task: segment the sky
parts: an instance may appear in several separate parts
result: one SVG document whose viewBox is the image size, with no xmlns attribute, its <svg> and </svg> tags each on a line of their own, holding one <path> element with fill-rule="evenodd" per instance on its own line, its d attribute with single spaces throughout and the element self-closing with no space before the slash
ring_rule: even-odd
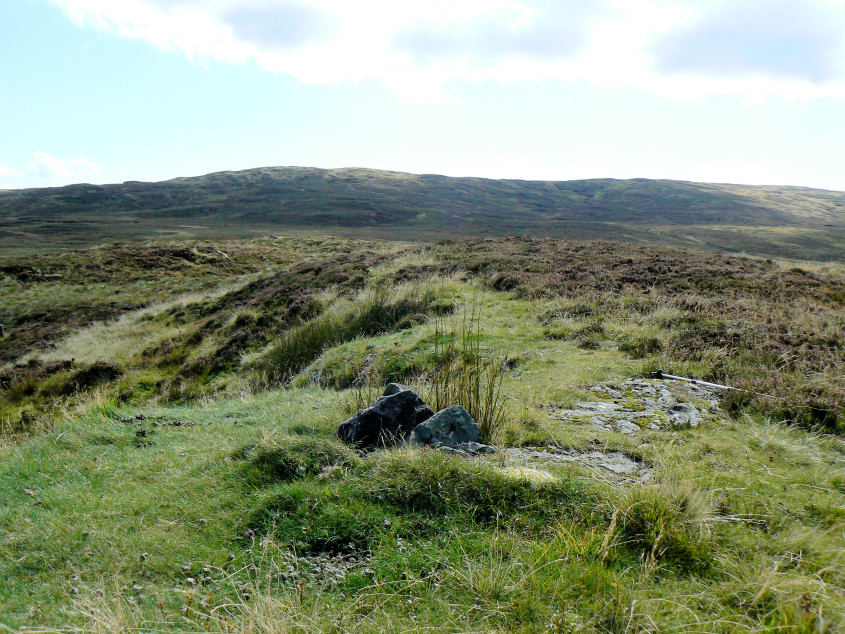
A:
<svg viewBox="0 0 845 634">
<path fill-rule="evenodd" d="M 640 177 L 755 184 L 797 185 L 845 190 L 845 0 L 0 0 L 0 189 L 161 179 L 264 166 L 364 167 L 446 175 L 555 180 Z"/>
</svg>

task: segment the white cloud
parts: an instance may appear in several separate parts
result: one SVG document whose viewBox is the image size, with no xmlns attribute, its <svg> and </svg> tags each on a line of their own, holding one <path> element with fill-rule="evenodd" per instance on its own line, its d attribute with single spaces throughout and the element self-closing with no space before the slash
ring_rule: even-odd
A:
<svg viewBox="0 0 845 634">
<path fill-rule="evenodd" d="M 287 74 L 309 82 L 330 83 L 376 79 L 407 99 L 444 102 L 453 98 L 450 89 L 454 82 L 549 80 L 632 87 L 671 97 L 702 98 L 714 93 L 737 94 L 750 99 L 845 97 L 845 7 L 841 0 L 766 0 L 593 0 L 430 0 L 426 1 L 362 0 L 50 0 L 78 24 L 149 42 L 160 48 L 182 52 L 192 59 L 214 59 L 237 64 L 253 61 L 267 71 Z"/>
<path fill-rule="evenodd" d="M 38 151 L 33 153 L 32 157 L 27 167 L 27 172 L 31 175 L 54 182 L 59 181 L 80 180 L 100 173 L 100 168 L 84 157 L 79 157 L 65 160 L 54 157 L 45 152 Z"/>
<path fill-rule="evenodd" d="M 20 176 L 22 173 L 20 170 L 6 166 L 7 165 L 0 164 L 0 178 L 11 178 Z"/>
</svg>

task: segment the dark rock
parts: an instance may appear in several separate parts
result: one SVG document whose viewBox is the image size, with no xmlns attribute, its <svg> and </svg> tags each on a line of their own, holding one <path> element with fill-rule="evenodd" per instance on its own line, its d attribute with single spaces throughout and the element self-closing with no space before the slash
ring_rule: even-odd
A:
<svg viewBox="0 0 845 634">
<path fill-rule="evenodd" d="M 407 389 L 380 398 L 369 407 L 359 412 L 339 426 L 337 436 L 346 443 L 361 449 L 391 446 L 403 441 L 414 428 L 434 415 L 433 411 L 413 390 Z"/>
<path fill-rule="evenodd" d="M 405 391 L 413 391 L 411 388 L 405 385 L 397 383 L 389 383 L 386 387 L 383 393 L 383 396 L 391 396 L 400 392 Z"/>
<path fill-rule="evenodd" d="M 418 445 L 443 446 L 454 447 L 464 443 L 474 443 L 478 441 L 479 430 L 478 426 L 467 411 L 461 406 L 455 405 L 443 409 L 415 428 L 409 438 L 409 443 Z"/>
</svg>

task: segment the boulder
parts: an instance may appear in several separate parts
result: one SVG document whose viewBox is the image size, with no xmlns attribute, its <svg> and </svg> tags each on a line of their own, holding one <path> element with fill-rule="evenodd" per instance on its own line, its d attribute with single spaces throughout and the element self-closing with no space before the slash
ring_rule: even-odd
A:
<svg viewBox="0 0 845 634">
<path fill-rule="evenodd" d="M 389 383 L 386 387 L 383 393 L 383 396 L 390 396 L 398 393 L 404 391 L 413 391 L 410 387 L 397 383 Z"/>
<path fill-rule="evenodd" d="M 434 415 L 434 411 L 412 390 L 406 389 L 380 398 L 371 405 L 346 421 L 340 424 L 336 435 L 343 441 L 359 449 L 392 446 L 405 440 L 411 431 L 421 423 Z"/>
<path fill-rule="evenodd" d="M 455 405 L 446 408 L 438 412 L 419 425 L 414 428 L 408 440 L 409 443 L 424 446 L 445 446 L 454 447 L 461 444 L 477 442 L 479 433 L 478 426 L 469 413 L 461 406 Z"/>
</svg>

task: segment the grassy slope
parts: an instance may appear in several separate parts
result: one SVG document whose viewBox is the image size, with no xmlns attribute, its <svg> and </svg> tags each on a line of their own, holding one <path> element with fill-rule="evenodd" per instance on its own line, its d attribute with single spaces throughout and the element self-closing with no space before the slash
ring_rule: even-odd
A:
<svg viewBox="0 0 845 634">
<path fill-rule="evenodd" d="M 840 192 L 784 187 L 755 187 L 638 179 L 628 181 L 608 179 L 557 182 L 454 178 L 359 169 L 263 168 L 151 183 L 132 182 L 108 186 L 77 185 L 61 188 L 0 192 L 0 246 L 8 253 L 27 253 L 47 248 L 83 246 L 118 239 L 247 237 L 279 232 L 324 231 L 331 234 L 394 239 L 432 239 L 461 236 L 532 235 L 594 239 L 610 238 L 752 252 L 770 256 L 840 260 L 845 244 L 845 196 Z"/>
<path fill-rule="evenodd" d="M 434 627 L 448 630 L 755 631 L 834 631 L 843 625 L 844 448 L 840 439 L 775 422 L 766 403 L 732 403 L 736 413 L 688 430 L 644 432 L 637 440 L 548 417 L 546 406 L 567 407 L 589 385 L 607 377 L 636 375 L 658 364 L 704 376 L 765 381 L 815 374 L 815 388 L 834 382 L 827 407 L 841 411 L 843 283 L 835 274 L 780 269 L 778 263 L 607 245 L 527 241 L 492 241 L 425 247 L 335 242 L 262 241 L 214 245 L 238 262 L 238 249 L 249 250 L 260 264 L 232 275 L 222 292 L 211 289 L 72 334 L 42 356 L 56 361 L 71 353 L 85 363 L 106 357 L 122 366 L 126 376 L 86 393 L 49 403 L 36 391 L 28 406 L 59 419 L 8 438 L 0 454 L 0 569 L 0 624 L 100 629 L 324 630 L 401 631 Z M 402 297 L 435 297 L 419 308 L 428 312 L 444 302 L 477 306 L 484 349 L 507 355 L 505 423 L 495 442 L 508 445 L 554 442 L 581 450 L 622 450 L 655 466 L 655 484 L 633 489 L 572 466 L 551 470 L 552 482 L 531 483 L 497 468 L 423 452 L 385 452 L 363 461 L 339 452 L 329 435 L 363 395 L 346 388 L 362 369 L 379 385 L 390 378 L 417 378 L 430 367 L 435 325 L 424 313 L 367 337 L 337 340 L 316 359 L 306 358 L 291 387 L 264 389 L 253 373 L 296 323 L 274 322 L 282 339 L 262 340 L 264 316 L 286 313 L 307 295 L 319 304 L 305 325 L 332 314 L 348 315 L 377 301 L 365 287 L 384 283 L 396 290 L 381 303 L 398 306 Z M 74 272 L 95 250 L 68 255 L 76 264 L 57 277 L 6 278 L 6 296 L 49 294 L 80 283 Z M 183 394 L 171 393 L 173 378 L 225 346 L 230 337 L 247 345 L 241 364 L 181 379 Z M 349 548 L 362 560 L 341 576 L 336 568 L 314 573 L 322 555 Z M 652 508 L 643 521 L 662 536 L 654 547 L 614 509 Z M 146 296 L 134 286 L 138 303 L 160 299 L 151 283 Z M 183 347 L 189 356 L 179 364 L 159 363 Z M 143 262 L 147 247 L 121 247 L 136 255 Z M 194 270 L 168 267 L 177 281 Z M 217 320 L 214 331 L 201 330 L 205 319 Z M 700 355 L 682 345 L 694 338 Z M 159 391 L 154 378 L 168 378 Z"/>
</svg>

